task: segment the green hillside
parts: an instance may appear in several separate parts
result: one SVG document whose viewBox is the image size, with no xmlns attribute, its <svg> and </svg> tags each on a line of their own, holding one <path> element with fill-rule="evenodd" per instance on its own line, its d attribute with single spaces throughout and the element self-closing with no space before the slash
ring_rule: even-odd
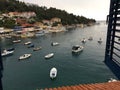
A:
<svg viewBox="0 0 120 90">
<path fill-rule="evenodd" d="M 56 17 L 61 18 L 63 26 L 64 25 L 78 24 L 82 23 L 85 24 L 92 23 L 90 22 L 94 23 L 95 21 L 94 19 L 90 19 L 83 16 L 77 16 L 71 13 L 68 13 L 64 10 L 57 9 L 52 7 L 48 8 L 44 6 L 39 6 L 34 4 L 30 4 L 23 2 L 22 2 L 18 0 L 0 0 L 0 13 L 3 14 L 1 13 L 15 12 L 15 11 L 19 12 L 23 12 L 32 11 L 36 13 L 37 14 L 36 21 L 42 21 L 44 19 L 50 20 L 52 18 Z"/>
</svg>

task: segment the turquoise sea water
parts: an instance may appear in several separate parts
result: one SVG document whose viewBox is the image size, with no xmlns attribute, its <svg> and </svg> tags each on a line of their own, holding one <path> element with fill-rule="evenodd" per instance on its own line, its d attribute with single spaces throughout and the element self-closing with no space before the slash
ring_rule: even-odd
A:
<svg viewBox="0 0 120 90">
<path fill-rule="evenodd" d="M 13 47 L 15 48 L 15 52 L 12 56 L 6 57 L 3 58 L 3 60 L 4 68 L 2 82 L 3 80 L 3 86 L 4 90 L 34 90 L 42 88 L 56 87 L 61 86 L 74 85 L 86 83 L 92 83 L 107 82 L 108 79 L 112 77 L 112 78 L 116 78 L 114 74 L 111 71 L 105 64 L 103 61 L 104 61 L 105 50 L 106 38 L 107 27 L 105 23 L 106 22 L 101 22 L 100 25 L 96 25 L 88 27 L 82 28 L 76 28 L 75 30 L 71 30 L 66 32 L 47 34 L 45 36 L 33 38 L 31 39 L 23 39 L 21 43 L 15 44 L 12 43 L 12 40 L 7 39 L 3 39 L 0 41 L 2 48 L 8 48 Z M 78 55 L 73 55 L 71 52 L 72 46 L 78 44 L 84 46 L 84 50 Z M 35 44 L 35 46 L 42 46 L 42 49 L 38 51 L 33 51 L 32 48 L 28 48 L 24 45 L 23 44 L 27 41 L 33 41 L 31 42 Z M 58 71 L 58 74 L 56 79 L 55 80 L 51 80 L 49 76 L 49 72 L 52 67 L 56 67 Z M 31 58 L 24 60 L 20 61 L 19 62 L 18 57 L 26 53 L 30 53 L 32 54 Z M 79 41 L 83 38 L 88 38 L 92 35 L 93 39 L 92 41 L 88 41 L 84 44 Z M 52 52 L 55 54 L 53 58 L 49 59 L 44 59 L 44 56 L 49 53 L 51 53 Z M 60 45 L 58 46 L 51 46 L 51 41 L 55 41 L 60 43 Z M 102 44 L 98 44 L 97 40 L 98 41 L 100 37 L 101 37 L 103 41 Z"/>
</svg>

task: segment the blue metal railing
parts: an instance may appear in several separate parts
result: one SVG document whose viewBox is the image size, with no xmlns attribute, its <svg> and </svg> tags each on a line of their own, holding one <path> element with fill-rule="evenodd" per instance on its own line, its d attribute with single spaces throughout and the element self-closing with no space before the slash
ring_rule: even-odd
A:
<svg viewBox="0 0 120 90">
<path fill-rule="evenodd" d="M 105 63 L 111 70 L 116 76 L 120 81 L 120 0 L 111 0 L 110 2 L 110 6 L 109 15 L 107 17 L 108 26 L 107 37 L 106 44 L 105 59 Z"/>
<path fill-rule="evenodd" d="M 111 0 L 110 5 L 110 9 L 109 14 L 107 20 L 108 18 L 108 30 L 107 35 L 106 48 L 105 57 L 105 61 L 109 59 L 110 60 L 114 60 L 120 63 L 120 39 L 119 41 L 120 37 L 120 0 Z M 117 36 L 116 34 L 117 32 Z M 116 46 L 117 44 L 117 48 Z"/>
</svg>

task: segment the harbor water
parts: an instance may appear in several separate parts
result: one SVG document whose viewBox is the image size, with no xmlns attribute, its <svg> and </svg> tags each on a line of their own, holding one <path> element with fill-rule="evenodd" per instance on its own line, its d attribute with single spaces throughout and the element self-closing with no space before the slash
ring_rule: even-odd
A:
<svg viewBox="0 0 120 90">
<path fill-rule="evenodd" d="M 43 88 L 57 87 L 61 86 L 74 85 L 82 84 L 93 83 L 107 82 L 109 78 L 114 78 L 118 79 L 116 77 L 111 71 L 104 63 L 105 49 L 106 40 L 107 26 L 104 21 L 99 23 L 101 24 L 82 28 L 78 28 L 64 32 L 56 33 L 49 33 L 43 36 L 41 36 L 34 38 L 30 38 L 22 39 L 22 41 L 23 42 L 14 44 L 12 39 L 4 39 L 4 38 L 0 40 L 1 48 L 3 48 L 1 49 L 14 47 L 15 51 L 13 55 L 7 57 L 3 57 L 3 62 L 4 68 L 2 81 L 3 83 L 3 89 L 6 90 L 35 90 Z M 84 46 L 84 50 L 80 53 L 78 55 L 74 54 L 72 54 L 72 46 L 74 46 L 75 45 L 80 45 Z M 49 75 L 51 67 L 56 67 L 58 71 L 56 79 L 52 80 L 51 80 Z M 27 46 L 23 44 L 28 41 L 30 41 L 37 47 L 41 46 L 42 48 L 41 50 L 37 51 L 33 51 L 33 48 L 27 48 Z M 26 53 L 30 53 L 33 55 L 29 58 L 24 60 L 18 60 L 19 57 Z M 88 39 L 91 35 L 93 38 L 93 40 L 87 40 L 86 43 L 81 43 L 81 39 L 85 38 Z M 54 57 L 47 59 L 44 58 L 45 54 L 46 55 L 50 53 L 54 53 Z M 61 43 L 57 46 L 51 46 L 52 41 L 53 42 L 58 42 Z M 102 38 L 103 43 L 99 44 L 98 42 L 99 38 Z"/>
</svg>

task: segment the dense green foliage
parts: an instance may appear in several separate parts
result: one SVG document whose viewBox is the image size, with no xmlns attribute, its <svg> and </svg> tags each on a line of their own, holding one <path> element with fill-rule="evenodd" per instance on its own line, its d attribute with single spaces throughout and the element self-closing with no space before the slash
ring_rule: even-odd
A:
<svg viewBox="0 0 120 90">
<path fill-rule="evenodd" d="M 20 12 L 29 11 L 34 11 L 36 14 L 38 16 L 34 19 L 37 21 L 43 21 L 41 20 L 46 19 L 50 20 L 52 18 L 56 17 L 61 18 L 62 22 L 63 25 L 67 25 L 68 23 L 68 25 L 82 23 L 87 24 L 91 22 L 95 22 L 95 20 L 93 19 L 89 19 L 83 16 L 78 16 L 71 14 L 68 13 L 64 10 L 62 10 L 54 8 L 50 7 L 52 8 L 48 8 L 44 6 L 40 7 L 40 6 L 34 4 L 30 4 L 22 2 L 18 0 L 0 0 L 0 13 L 12 12 L 16 11 Z"/>
<path fill-rule="evenodd" d="M 16 27 L 16 23 L 15 20 L 14 20 L 10 18 L 4 18 L 4 20 L 0 20 L 0 27 L 13 28 L 15 25 Z"/>
<path fill-rule="evenodd" d="M 4 22 L 4 27 L 9 28 L 13 28 L 15 25 L 15 21 L 12 19 L 6 19 Z"/>
</svg>

